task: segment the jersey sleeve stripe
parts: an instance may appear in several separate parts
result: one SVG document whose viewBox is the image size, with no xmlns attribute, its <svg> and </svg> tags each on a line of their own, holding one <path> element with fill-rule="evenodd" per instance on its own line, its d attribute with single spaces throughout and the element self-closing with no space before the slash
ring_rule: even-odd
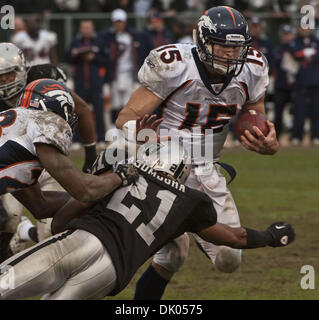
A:
<svg viewBox="0 0 319 320">
<path fill-rule="evenodd" d="M 249 101 L 250 100 L 248 91 L 248 87 L 247 84 L 241 81 L 239 82 L 245 93 L 246 97 L 246 101 Z"/>
</svg>

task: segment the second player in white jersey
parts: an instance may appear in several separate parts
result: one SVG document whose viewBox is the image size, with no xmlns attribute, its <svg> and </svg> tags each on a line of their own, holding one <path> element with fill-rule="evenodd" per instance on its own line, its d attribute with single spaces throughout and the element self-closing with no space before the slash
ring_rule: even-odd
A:
<svg viewBox="0 0 319 320">
<path fill-rule="evenodd" d="M 29 66 L 44 64 L 47 64 L 52 62 L 50 58 L 50 50 L 56 46 L 57 42 L 57 37 L 56 33 L 46 30 L 39 30 L 38 37 L 33 39 L 27 32 L 23 31 L 18 32 L 12 39 L 12 42 L 18 46 L 23 52 L 25 56 L 28 67 Z"/>
<path fill-rule="evenodd" d="M 213 134 L 213 152 L 214 162 L 219 159 L 221 150 L 226 140 L 230 120 L 239 112 L 245 104 L 257 102 L 265 93 L 268 83 L 268 63 L 263 54 L 256 50 L 251 49 L 248 56 L 249 62 L 245 64 L 242 71 L 238 77 L 233 78 L 226 88 L 218 95 L 212 94 L 211 88 L 219 91 L 220 84 L 214 84 L 209 80 L 196 52 L 196 46 L 189 44 L 175 44 L 165 46 L 152 50 L 138 74 L 139 82 L 164 101 L 161 106 L 161 115 L 164 119 L 159 129 L 168 129 L 185 138 L 187 143 L 193 136 L 196 127 L 199 132 Z M 192 151 L 193 162 L 197 162 L 196 156 Z M 203 145 L 205 140 L 201 139 Z"/>
<path fill-rule="evenodd" d="M 11 192 L 21 189 L 34 184 L 37 180 L 43 169 L 43 167 L 37 156 L 35 148 L 35 143 L 42 143 L 52 145 L 65 155 L 68 155 L 70 146 L 72 141 L 72 131 L 67 122 L 58 115 L 51 112 L 34 110 L 28 110 L 24 108 L 15 108 L 0 113 L 0 125 L 1 129 L 0 150 L 0 194 Z"/>
</svg>

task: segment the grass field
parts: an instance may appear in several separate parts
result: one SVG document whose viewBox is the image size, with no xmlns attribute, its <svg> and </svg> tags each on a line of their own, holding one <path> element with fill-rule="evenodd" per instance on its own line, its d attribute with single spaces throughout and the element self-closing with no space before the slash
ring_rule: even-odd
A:
<svg viewBox="0 0 319 320">
<path fill-rule="evenodd" d="M 230 186 L 240 214 L 242 225 L 259 229 L 263 229 L 273 222 L 281 220 L 289 221 L 295 227 L 296 239 L 293 244 L 285 248 L 266 248 L 243 251 L 243 260 L 239 269 L 234 274 L 224 274 L 214 269 L 208 260 L 192 242 L 191 248 L 188 259 L 181 272 L 177 273 L 169 285 L 162 299 L 197 299 L 202 300 L 235 299 L 319 299 L 319 239 L 318 235 L 319 225 L 319 148 L 283 149 L 275 156 L 263 156 L 238 148 L 225 151 L 221 160 L 234 166 L 237 171 L 237 176 Z M 303 265 L 312 265 L 318 273 L 315 290 L 303 290 L 300 285 L 301 277 L 300 270 Z M 136 281 L 140 275 L 150 262 L 147 262 L 139 271 L 125 290 L 113 299 L 132 299 Z"/>
<path fill-rule="evenodd" d="M 283 149 L 275 156 L 263 156 L 246 151 L 239 147 L 231 150 L 225 150 L 221 161 L 231 164 L 237 171 L 237 176 L 230 186 L 240 214 L 242 225 L 258 229 L 264 229 L 273 222 L 283 220 L 288 221 L 295 227 L 296 239 L 293 244 L 285 248 L 266 248 L 243 251 L 243 260 L 239 269 L 234 274 L 224 274 L 214 269 L 209 261 L 192 242 L 188 258 L 181 272 L 177 273 L 167 288 L 163 299 L 194 300 L 228 300 L 237 299 L 254 300 L 319 299 L 319 239 L 318 235 L 319 225 L 319 148 L 291 148 Z M 316 286 L 314 290 L 303 290 L 300 285 L 301 277 L 300 270 L 303 265 L 312 265 L 316 272 Z M 132 299 L 136 281 L 148 265 L 150 260 L 140 269 L 125 290 L 111 299 Z M 81 157 L 71 157 L 80 167 Z"/>
</svg>

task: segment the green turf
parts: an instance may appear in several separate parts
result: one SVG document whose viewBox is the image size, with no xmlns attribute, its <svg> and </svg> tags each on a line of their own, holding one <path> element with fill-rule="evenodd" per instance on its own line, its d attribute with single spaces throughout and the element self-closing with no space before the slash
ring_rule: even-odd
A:
<svg viewBox="0 0 319 320">
<path fill-rule="evenodd" d="M 264 248 L 244 251 L 242 264 L 234 274 L 225 274 L 213 269 L 212 265 L 208 260 L 192 242 L 188 258 L 181 272 L 177 273 L 167 288 L 163 299 L 185 299 L 212 300 L 237 299 L 319 299 L 319 273 L 316 276 L 315 290 L 303 290 L 300 285 L 301 277 L 300 270 L 303 265 L 311 265 L 319 272 L 319 239 L 318 235 L 319 219 L 319 148 L 283 149 L 274 156 L 263 156 L 238 148 L 224 152 L 221 160 L 234 166 L 237 171 L 237 177 L 230 186 L 240 214 L 242 225 L 258 229 L 263 229 L 273 222 L 280 220 L 287 220 L 294 225 L 296 232 L 296 241 L 287 248 Z M 132 299 L 136 281 L 151 261 L 147 261 L 139 270 L 125 290 L 115 297 L 107 299 Z M 82 161 L 80 157 L 71 157 L 80 168 Z"/>
<path fill-rule="evenodd" d="M 231 299 L 319 299 L 319 272 L 316 281 L 316 290 L 303 290 L 300 285 L 301 277 L 300 270 L 303 265 L 311 265 L 319 270 L 319 239 L 318 235 L 319 223 L 319 149 L 312 148 L 304 149 L 284 149 L 274 156 L 263 156 L 237 148 L 233 150 L 224 152 L 221 160 L 234 166 L 237 171 L 237 176 L 230 186 L 240 214 L 242 225 L 259 229 L 263 229 L 273 222 L 284 219 L 292 223 L 296 231 L 296 241 L 287 248 L 264 248 L 244 251 L 242 264 L 234 274 L 224 274 L 214 269 L 207 259 L 192 242 L 188 259 L 181 272 L 177 273 L 166 290 L 163 299 L 198 299 L 202 300 Z M 115 299 L 132 299 L 136 281 L 141 273 L 147 266 L 149 262 L 142 267 L 125 290 L 115 297 Z"/>
</svg>

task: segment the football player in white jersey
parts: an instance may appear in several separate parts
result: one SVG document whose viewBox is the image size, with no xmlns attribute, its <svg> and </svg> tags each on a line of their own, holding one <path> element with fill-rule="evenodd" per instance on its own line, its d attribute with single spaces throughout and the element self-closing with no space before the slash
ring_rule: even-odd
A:
<svg viewBox="0 0 319 320">
<path fill-rule="evenodd" d="M 18 101 L 18 107 L 0 113 L 0 167 L 0 194 L 11 193 L 31 211 L 36 218 L 46 217 L 53 208 L 41 206 L 37 207 L 37 203 L 29 201 L 30 198 L 36 199 L 35 195 L 39 187 L 38 179 L 43 169 L 47 170 L 69 194 L 83 202 L 90 202 L 103 197 L 116 187 L 121 186 L 119 178 L 109 179 L 95 176 L 80 171 L 71 160 L 67 157 L 72 139 L 72 127 L 76 122 L 76 116 L 74 110 L 74 102 L 70 92 L 65 85 L 57 81 L 49 79 L 39 79 L 27 85 Z M 44 199 L 39 197 L 38 204 Z"/>
<path fill-rule="evenodd" d="M 38 19 L 34 17 L 31 17 L 25 20 L 26 31 L 22 30 L 18 32 L 12 37 L 11 41 L 19 47 L 23 52 L 26 58 L 27 65 L 30 66 L 41 64 L 45 64 L 50 63 L 54 65 L 58 64 L 56 52 L 57 38 L 57 34 L 54 32 L 39 28 L 39 23 Z"/>
<path fill-rule="evenodd" d="M 0 53 L 1 57 L 0 64 L 0 112 L 16 106 L 21 92 L 27 84 L 35 80 L 43 78 L 48 78 L 60 81 L 66 83 L 66 77 L 62 70 L 50 64 L 35 65 L 30 68 L 26 67 L 25 58 L 21 50 L 15 45 L 11 43 L 0 43 Z M 41 240 L 50 235 L 50 219 L 38 221 L 38 226 L 37 231 L 28 220 L 22 217 L 23 221 L 20 222 L 23 209 L 22 205 L 10 194 L 6 194 L 1 197 L 4 208 L 8 214 L 5 228 L 5 232 L 0 234 L 0 261 L 10 254 L 9 243 L 11 241 L 11 249 L 16 252 L 24 248 L 30 238 L 29 233 L 32 232 L 32 240 Z M 96 140 L 94 123 L 89 109 L 86 103 L 76 93 L 72 92 L 71 93 L 75 103 L 75 112 L 78 118 L 78 127 L 84 143 L 85 155 L 85 159 L 83 167 L 83 172 L 88 172 L 96 157 Z M 44 170 L 39 179 L 42 190 L 52 191 L 54 190 L 61 191 L 64 189 Z M 19 230 L 24 231 L 21 236 L 17 231 L 17 226 L 21 223 Z"/>
<path fill-rule="evenodd" d="M 262 53 L 250 47 L 251 41 L 246 20 L 238 11 L 230 7 L 221 6 L 209 9 L 200 17 L 193 35 L 195 45 L 175 44 L 159 47 L 150 52 L 138 74 L 141 85 L 132 95 L 129 101 L 117 119 L 117 127 L 122 129 L 126 122 L 156 111 L 161 111 L 161 115 L 164 119 L 160 126 L 159 134 L 184 137 L 183 142 L 191 147 L 193 168 L 186 185 L 203 191 L 208 194 L 213 201 L 219 221 L 232 227 L 240 227 L 240 219 L 232 196 L 226 185 L 226 179 L 220 172 L 218 162 L 229 128 L 229 121 L 242 110 L 253 109 L 260 113 L 265 114 L 264 99 L 268 81 L 268 63 Z M 150 267 L 145 272 L 137 284 L 135 299 L 160 299 L 169 280 L 184 262 L 187 256 L 189 244 L 188 236 L 184 234 L 157 252 Z M 224 246 L 218 247 L 204 241 L 195 234 L 195 239 L 206 254 L 220 271 L 229 273 L 235 271 L 241 263 L 241 251 Z M 245 148 L 263 154 L 273 155 L 279 148 L 273 123 L 268 121 L 269 133 L 266 137 L 256 128 L 257 139 L 247 131 L 242 138 L 242 143 Z M 198 135 L 204 148 L 206 138 L 212 137 L 213 151 L 211 158 L 203 158 L 194 152 L 194 147 L 198 141 Z"/>
</svg>

